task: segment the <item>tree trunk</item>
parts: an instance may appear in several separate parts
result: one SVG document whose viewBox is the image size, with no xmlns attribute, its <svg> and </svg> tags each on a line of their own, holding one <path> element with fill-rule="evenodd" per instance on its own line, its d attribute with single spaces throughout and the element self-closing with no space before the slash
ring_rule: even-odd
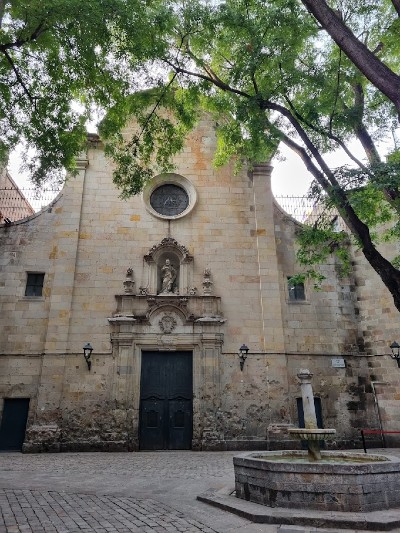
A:
<svg viewBox="0 0 400 533">
<path fill-rule="evenodd" d="M 5 8 L 6 0 L 0 0 L 0 29 L 2 28 L 2 24 L 5 11 Z"/>
<path fill-rule="evenodd" d="M 366 154 L 370 164 L 372 164 L 380 162 L 380 157 L 375 145 L 363 122 L 364 110 L 364 91 L 361 83 L 355 83 L 353 87 L 354 93 L 354 110 L 357 116 L 357 121 L 354 127 L 355 134 L 361 143 Z"/>
<path fill-rule="evenodd" d="M 400 271 L 396 268 L 384 257 L 380 253 L 373 244 L 368 226 L 363 223 L 354 211 L 347 198 L 346 192 L 341 189 L 336 191 L 337 205 L 338 210 L 346 224 L 352 233 L 359 241 L 361 245 L 361 249 L 367 261 L 379 276 L 391 294 L 396 308 L 400 313 Z"/>
<path fill-rule="evenodd" d="M 399 17 L 400 17 L 400 0 L 391 0 L 394 7 Z"/>
<path fill-rule="evenodd" d="M 327 4 L 324 0 L 301 0 L 303 4 L 307 9 L 318 21 L 331 37 L 355 65 L 365 76 L 370 82 L 392 101 L 400 116 L 400 77 L 396 74 L 373 54 L 351 31 Z M 396 7 L 397 2 L 393 3 Z"/>
<path fill-rule="evenodd" d="M 334 203 L 344 221 L 355 238 L 360 242 L 362 251 L 366 259 L 381 278 L 383 282 L 392 295 L 396 307 L 400 313 L 400 271 L 393 266 L 387 259 L 385 259 L 375 247 L 372 241 L 368 226 L 359 218 L 350 203 L 346 192 L 337 182 L 334 176 L 325 163 L 321 155 L 295 117 L 292 116 L 288 110 L 279 105 L 268 102 L 264 102 L 264 106 L 277 111 L 282 115 L 288 118 L 297 131 L 300 137 L 306 145 L 308 150 L 317 160 L 321 170 L 315 165 L 307 151 L 287 136 L 282 137 L 283 142 L 299 155 L 302 159 L 307 168 Z"/>
<path fill-rule="evenodd" d="M 369 163 L 372 164 L 380 162 L 380 157 L 378 152 L 373 141 L 366 128 L 363 122 L 359 122 L 354 128 L 355 133 L 363 148 L 367 156 Z"/>
<path fill-rule="evenodd" d="M 392 295 L 395 307 L 400 311 L 400 271 L 397 269 L 387 260 L 380 254 L 374 246 L 362 248 L 362 252 L 369 263 L 382 280 Z"/>
</svg>

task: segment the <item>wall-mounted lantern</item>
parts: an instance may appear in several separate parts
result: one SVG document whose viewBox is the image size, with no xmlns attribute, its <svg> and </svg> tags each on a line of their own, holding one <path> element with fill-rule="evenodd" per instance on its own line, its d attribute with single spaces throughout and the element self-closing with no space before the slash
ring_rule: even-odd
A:
<svg viewBox="0 0 400 533">
<path fill-rule="evenodd" d="M 239 349 L 239 353 L 238 353 L 240 364 L 240 368 L 242 372 L 243 370 L 244 364 L 247 358 L 248 352 L 249 352 L 249 348 L 244 344 L 242 344 L 242 345 Z"/>
<path fill-rule="evenodd" d="M 396 360 L 399 368 L 400 368 L 400 346 L 395 340 L 390 346 L 392 352 L 391 357 Z"/>
<path fill-rule="evenodd" d="M 83 351 L 85 360 L 87 364 L 89 372 L 91 370 L 91 366 L 92 364 L 91 360 L 90 360 L 93 349 L 93 348 L 90 343 L 88 343 L 83 346 Z"/>
</svg>

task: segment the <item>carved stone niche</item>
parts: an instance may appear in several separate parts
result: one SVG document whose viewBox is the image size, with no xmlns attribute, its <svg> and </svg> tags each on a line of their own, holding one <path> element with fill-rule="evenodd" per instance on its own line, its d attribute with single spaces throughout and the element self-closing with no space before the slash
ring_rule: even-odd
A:
<svg viewBox="0 0 400 533">
<path fill-rule="evenodd" d="M 112 317 L 108 319 L 112 328 L 112 342 L 132 342 L 134 333 L 150 326 L 152 335 L 157 334 L 168 338 L 180 333 L 189 326 L 198 330 L 217 329 L 226 322 L 221 311 L 221 298 L 212 294 L 211 272 L 206 268 L 203 281 L 203 294 L 198 294 L 193 282 L 193 258 L 189 253 L 186 247 L 180 244 L 174 238 L 166 237 L 158 244 L 153 246 L 144 257 L 149 281 L 147 286 L 139 287 L 138 295 L 126 290 L 128 284 L 124 283 L 124 293 L 115 295 L 117 302 L 117 308 Z M 170 266 L 174 268 L 170 286 L 166 282 L 166 272 Z M 126 277 L 132 276 L 130 270 Z"/>
<path fill-rule="evenodd" d="M 166 237 L 158 244 L 153 246 L 144 257 L 148 270 L 148 277 L 149 283 L 148 287 L 142 288 L 148 294 L 173 295 L 185 295 L 190 293 L 193 276 L 193 259 L 186 247 L 180 244 L 174 239 L 170 237 Z"/>
</svg>

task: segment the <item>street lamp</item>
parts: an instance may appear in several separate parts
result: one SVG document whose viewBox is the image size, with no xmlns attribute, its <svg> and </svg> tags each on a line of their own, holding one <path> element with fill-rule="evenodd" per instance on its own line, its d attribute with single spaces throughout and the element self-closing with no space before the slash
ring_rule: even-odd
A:
<svg viewBox="0 0 400 533">
<path fill-rule="evenodd" d="M 400 368 L 400 346 L 395 340 L 390 346 L 392 352 L 391 357 L 396 360 L 399 368 Z"/>
<path fill-rule="evenodd" d="M 239 353 L 238 353 L 240 364 L 240 368 L 242 372 L 243 370 L 244 364 L 247 358 L 248 353 L 249 349 L 245 344 L 241 344 L 243 345 L 239 348 Z"/>
<path fill-rule="evenodd" d="M 92 363 L 90 359 L 92 354 L 93 348 L 90 343 L 88 343 L 83 346 L 83 351 L 84 357 L 88 367 L 89 372 L 90 372 Z"/>
</svg>

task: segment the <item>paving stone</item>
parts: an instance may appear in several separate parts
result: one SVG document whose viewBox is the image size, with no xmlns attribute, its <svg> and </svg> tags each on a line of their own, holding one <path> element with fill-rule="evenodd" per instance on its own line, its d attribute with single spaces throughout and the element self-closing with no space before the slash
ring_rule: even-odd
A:
<svg viewBox="0 0 400 533">
<path fill-rule="evenodd" d="M 170 527 L 171 523 L 176 531 L 195 533 L 207 531 L 215 533 L 214 529 L 205 529 L 204 525 L 197 521 L 187 520 L 182 513 L 164 505 L 159 505 L 157 501 L 126 498 L 89 496 L 82 494 L 71 495 L 60 492 L 24 491 L 24 495 L 29 499 L 23 504 L 23 508 L 32 511 L 28 506 L 40 500 L 51 503 L 38 511 L 25 514 L 18 514 L 18 500 L 22 498 L 19 490 L 0 489 L 0 506 L 15 512 L 16 520 L 16 525 L 6 525 L 6 521 L 0 516 L 0 528 L 9 533 L 36 533 L 53 531 L 57 533 L 69 533 L 73 531 L 103 533 L 121 533 L 134 531 L 151 532 L 162 532 L 171 531 Z M 121 511 L 124 518 L 121 522 Z M 85 505 L 89 501 L 89 509 Z"/>
<path fill-rule="evenodd" d="M 341 533 L 345 530 L 324 530 L 316 528 L 251 523 L 247 520 L 196 501 L 196 496 L 209 488 L 234 487 L 234 480 L 232 459 L 236 452 L 187 452 L 103 453 L 78 453 L 26 455 L 18 453 L 0 454 L 0 533 L 177 533 Z M 349 529 L 344 533 L 354 533 Z"/>
</svg>

